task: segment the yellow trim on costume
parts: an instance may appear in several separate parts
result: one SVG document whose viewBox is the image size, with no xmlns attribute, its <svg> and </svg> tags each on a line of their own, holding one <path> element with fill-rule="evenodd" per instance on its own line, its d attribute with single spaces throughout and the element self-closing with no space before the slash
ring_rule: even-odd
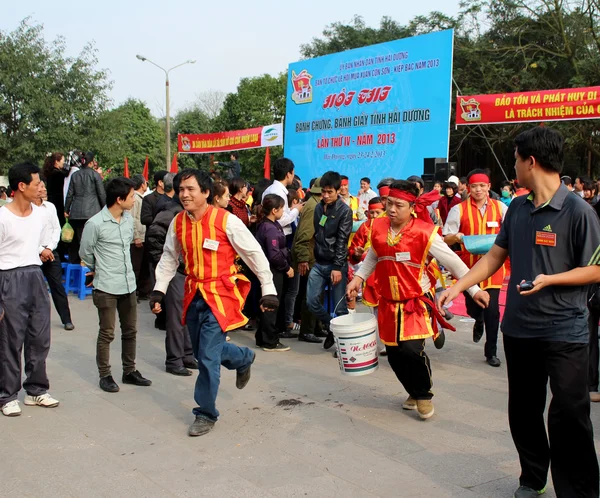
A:
<svg viewBox="0 0 600 498">
<path fill-rule="evenodd" d="M 389 276 L 389 280 L 391 295 L 392 293 L 392 298 L 395 302 L 400 300 L 400 296 L 398 288 L 398 278 L 395 276 Z"/>
<path fill-rule="evenodd" d="M 426 265 L 426 260 L 428 256 L 430 248 L 437 234 L 437 226 L 434 227 L 430 236 L 424 252 L 422 259 L 420 263 L 420 269 L 418 278 L 418 282 L 421 282 Z"/>
</svg>

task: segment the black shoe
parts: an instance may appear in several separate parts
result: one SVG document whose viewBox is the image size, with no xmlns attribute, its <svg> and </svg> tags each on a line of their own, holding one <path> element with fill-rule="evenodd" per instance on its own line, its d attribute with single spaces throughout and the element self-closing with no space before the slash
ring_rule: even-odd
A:
<svg viewBox="0 0 600 498">
<path fill-rule="evenodd" d="M 138 370 L 133 371 L 127 374 L 124 373 L 122 379 L 123 383 L 127 384 L 131 384 L 139 386 L 150 386 L 153 382 L 144 378 Z"/>
<path fill-rule="evenodd" d="M 197 370 L 198 368 L 198 362 L 196 359 L 192 359 L 190 360 L 184 360 L 183 363 L 184 367 L 188 369 Z"/>
<path fill-rule="evenodd" d="M 322 330 L 315 331 L 314 335 L 319 338 L 325 338 L 328 336 L 327 332 L 321 329 Z"/>
<path fill-rule="evenodd" d="M 379 352 L 379 356 L 383 356 L 384 357 L 388 355 L 387 351 L 388 350 L 384 349 Z"/>
<path fill-rule="evenodd" d="M 64 324 L 64 329 L 68 331 L 74 330 L 75 327 L 74 326 L 71 322 L 67 322 L 69 323 Z"/>
<path fill-rule="evenodd" d="M 288 351 L 292 348 L 281 343 L 278 343 L 274 346 L 265 346 L 264 345 L 263 350 L 267 352 L 283 352 Z"/>
<path fill-rule="evenodd" d="M 281 338 L 290 339 L 294 339 L 299 337 L 299 334 L 295 333 L 290 330 L 286 330 L 286 331 L 280 333 L 279 336 Z"/>
<path fill-rule="evenodd" d="M 338 351 L 336 348 L 332 354 L 334 359 L 335 358 L 337 359 L 339 355 L 338 356 Z"/>
<path fill-rule="evenodd" d="M 298 339 L 298 341 L 300 341 L 312 343 L 322 343 L 323 341 L 319 338 L 317 337 L 313 334 L 299 334 Z"/>
<path fill-rule="evenodd" d="M 330 331 L 329 331 L 323 344 L 323 348 L 327 350 L 328 349 L 329 349 L 334 345 L 335 341 L 335 339 L 333 333 Z"/>
<path fill-rule="evenodd" d="M 112 393 L 117 392 L 121 389 L 119 387 L 116 383 L 111 375 L 108 376 L 102 377 L 101 377 L 99 381 L 99 384 L 100 388 L 106 392 L 110 392 Z"/>
<path fill-rule="evenodd" d="M 544 494 L 546 490 L 545 486 L 541 491 L 537 491 L 527 486 L 521 486 L 514 492 L 514 498 L 536 498 L 540 495 Z"/>
<path fill-rule="evenodd" d="M 177 376 L 191 376 L 192 372 L 186 368 L 182 366 L 180 367 L 168 367 L 166 368 L 166 372 Z"/>
<path fill-rule="evenodd" d="M 166 331 L 166 324 L 163 320 L 155 319 L 154 326 L 157 329 L 164 331 Z"/>
<path fill-rule="evenodd" d="M 500 367 L 501 363 L 501 362 L 496 356 L 492 356 L 485 359 L 490 366 L 495 367 Z"/>
<path fill-rule="evenodd" d="M 193 437 L 205 435 L 209 432 L 214 428 L 215 422 L 212 421 L 204 417 L 200 416 L 196 416 L 195 421 L 191 425 L 188 432 L 188 435 Z"/>
<path fill-rule="evenodd" d="M 250 379 L 251 375 L 251 367 L 254 362 L 256 358 L 255 354 L 250 365 L 246 369 L 242 371 L 237 370 L 236 377 L 236 387 L 239 389 L 243 389 L 248 383 Z"/>
<path fill-rule="evenodd" d="M 484 331 L 484 322 L 482 321 L 476 321 L 473 327 L 473 341 L 474 343 L 478 343 L 481 339 L 483 335 Z"/>
<path fill-rule="evenodd" d="M 435 348 L 438 349 L 442 349 L 445 343 L 445 333 L 443 329 L 440 329 L 438 337 L 433 340 Z"/>
</svg>

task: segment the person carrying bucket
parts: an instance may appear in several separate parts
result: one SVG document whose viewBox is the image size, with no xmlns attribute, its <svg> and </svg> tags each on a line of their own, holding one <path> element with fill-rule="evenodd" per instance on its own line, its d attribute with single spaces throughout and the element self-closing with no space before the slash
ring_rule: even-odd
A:
<svg viewBox="0 0 600 498">
<path fill-rule="evenodd" d="M 402 407 L 407 410 L 417 410 L 421 419 L 428 419 L 434 414 L 431 371 L 430 361 L 424 349 L 426 339 L 436 334 L 438 321 L 445 329 L 456 330 L 441 315 L 434 305 L 434 290 L 425 268 L 426 259 L 430 255 L 457 277 L 464 275 L 470 270 L 449 248 L 438 233 L 436 226 L 419 218 L 426 212 L 426 203 L 417 202 L 419 192 L 415 185 L 407 181 L 397 180 L 391 184 L 386 203 L 387 216 L 373 220 L 371 230 L 371 247 L 360 269 L 347 287 L 347 295 L 354 296 L 364 282 L 375 272 L 375 286 L 380 295 L 378 317 L 379 334 L 386 348 L 390 365 L 409 395 Z M 475 285 L 467 290 L 479 306 L 486 307 L 489 301 L 487 293 Z"/>
<path fill-rule="evenodd" d="M 463 243 L 463 236 L 498 234 L 502 225 L 507 208 L 505 204 L 489 197 L 490 186 L 490 178 L 484 170 L 477 169 L 470 172 L 467 179 L 470 196 L 466 200 L 451 208 L 443 229 L 444 241 L 450 246 L 460 243 L 460 249 L 457 253 L 464 263 L 471 269 L 482 257 L 468 252 Z M 491 367 L 499 367 L 501 363 L 497 356 L 497 343 L 500 320 L 499 294 L 507 273 L 504 263 L 501 268 L 489 278 L 479 284 L 481 288 L 487 291 L 490 297 L 490 305 L 484 310 L 475 304 L 469 295 L 465 292 L 465 300 L 468 314 L 475 320 L 473 328 L 473 342 L 478 343 L 483 335 L 485 325 L 486 340 L 484 350 L 486 361 Z"/>
</svg>

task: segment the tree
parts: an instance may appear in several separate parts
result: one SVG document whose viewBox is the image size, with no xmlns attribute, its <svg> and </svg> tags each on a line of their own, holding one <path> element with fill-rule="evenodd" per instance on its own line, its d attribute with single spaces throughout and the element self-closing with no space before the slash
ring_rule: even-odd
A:
<svg viewBox="0 0 600 498">
<path fill-rule="evenodd" d="M 226 96 L 225 92 L 217 90 L 211 90 L 202 92 L 197 95 L 195 103 L 193 107 L 196 108 L 211 120 L 216 118 L 222 109 Z"/>
<path fill-rule="evenodd" d="M 4 171 L 14 163 L 24 160 L 41 161 L 46 152 L 80 147 L 80 138 L 95 126 L 96 119 L 106 107 L 108 102 L 107 91 L 110 87 L 105 70 L 97 70 L 96 50 L 92 44 L 87 44 L 79 56 L 73 58 L 65 56 L 65 41 L 60 37 L 48 44 L 44 39 L 42 25 L 30 23 L 29 19 L 24 19 L 16 30 L 10 33 L 0 32 L 0 171 Z"/>
<path fill-rule="evenodd" d="M 171 134 L 172 150 L 177 150 L 177 134 L 197 134 L 210 133 L 213 129 L 213 121 L 197 102 L 193 107 L 179 111 L 175 117 L 171 125 Z M 178 163 L 180 168 L 198 168 L 208 171 L 209 167 L 209 157 L 204 154 L 180 154 L 178 157 Z"/>
</svg>

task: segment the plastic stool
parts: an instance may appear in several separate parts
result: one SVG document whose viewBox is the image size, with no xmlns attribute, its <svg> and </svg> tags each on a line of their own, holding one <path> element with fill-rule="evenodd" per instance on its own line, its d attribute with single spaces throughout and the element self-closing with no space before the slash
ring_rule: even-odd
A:
<svg viewBox="0 0 600 498">
<path fill-rule="evenodd" d="M 86 296 L 92 294 L 93 288 L 85 286 L 86 275 L 90 270 L 84 266 L 73 264 L 68 264 L 66 268 L 65 283 L 65 292 L 67 293 L 72 292 L 78 295 L 79 299 L 84 300 Z"/>
</svg>

